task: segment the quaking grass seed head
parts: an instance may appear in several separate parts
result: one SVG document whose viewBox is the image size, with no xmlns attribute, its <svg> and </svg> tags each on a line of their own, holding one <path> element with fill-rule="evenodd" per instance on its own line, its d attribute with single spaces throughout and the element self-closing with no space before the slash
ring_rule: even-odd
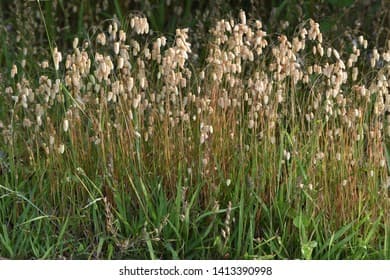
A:
<svg viewBox="0 0 390 280">
<path fill-rule="evenodd" d="M 69 128 L 69 122 L 66 118 L 63 122 L 63 128 L 64 132 L 67 132 Z"/>
</svg>

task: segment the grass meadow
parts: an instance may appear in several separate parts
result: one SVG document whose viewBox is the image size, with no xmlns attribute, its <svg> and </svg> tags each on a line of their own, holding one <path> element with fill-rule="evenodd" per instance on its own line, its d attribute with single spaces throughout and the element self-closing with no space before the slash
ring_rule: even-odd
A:
<svg viewBox="0 0 390 280">
<path fill-rule="evenodd" d="M 2 14 L 0 39 L 0 257 L 10 259 L 390 259 L 390 103 L 389 88 L 390 66 L 390 39 L 379 42 L 368 41 L 368 34 L 354 34 L 340 44 L 322 32 L 320 23 L 308 18 L 294 25 L 291 32 L 270 32 L 262 21 L 242 10 L 204 25 L 196 21 L 166 33 L 157 30 L 160 18 L 137 12 L 128 13 L 121 9 L 120 1 L 114 1 L 113 15 L 103 14 L 105 0 L 93 10 L 88 0 L 77 6 L 60 1 L 31 1 L 17 4 L 8 12 L 16 15 L 11 22 Z M 74 33 L 56 27 L 68 20 Z M 64 18 L 55 18 L 54 9 L 61 10 Z M 99 19 L 95 25 L 86 21 L 95 17 Z M 184 7 L 183 14 L 192 12 Z"/>
</svg>

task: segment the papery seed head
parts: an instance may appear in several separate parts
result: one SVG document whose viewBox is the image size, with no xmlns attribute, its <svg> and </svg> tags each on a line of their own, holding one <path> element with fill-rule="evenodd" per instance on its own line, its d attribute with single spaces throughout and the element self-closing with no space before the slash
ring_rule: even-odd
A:
<svg viewBox="0 0 390 280">
<path fill-rule="evenodd" d="M 65 150 L 65 148 L 64 144 L 60 144 L 58 148 L 58 152 L 61 154 L 63 154 Z"/>
<path fill-rule="evenodd" d="M 364 38 L 361 34 L 358 38 L 359 44 L 362 45 L 363 45 L 364 39 Z"/>
<path fill-rule="evenodd" d="M 119 40 L 123 42 L 127 41 L 126 40 L 126 33 L 122 30 L 120 30 L 119 33 Z"/>
<path fill-rule="evenodd" d="M 248 124 L 248 128 L 251 129 L 253 128 L 255 124 L 254 120 L 250 119 Z"/>
<path fill-rule="evenodd" d="M 96 40 L 97 42 L 98 43 L 104 46 L 106 43 L 106 37 L 104 33 L 99 33 L 97 36 Z"/>
<path fill-rule="evenodd" d="M 69 122 L 66 118 L 63 122 L 63 128 L 64 132 L 67 132 L 69 128 Z"/>
<path fill-rule="evenodd" d="M 49 145 L 52 146 L 53 146 L 55 142 L 55 138 L 51 135 L 50 134 L 49 141 Z"/>
<path fill-rule="evenodd" d="M 337 50 L 335 49 L 333 49 L 333 54 L 338 61 L 340 58 L 340 56 Z"/>
<path fill-rule="evenodd" d="M 120 42 L 115 42 L 114 45 L 114 52 L 115 54 L 119 54 L 120 46 Z"/>
<path fill-rule="evenodd" d="M 368 45 L 368 41 L 366 40 L 364 40 L 363 43 L 363 48 L 366 49 L 367 49 Z"/>
<path fill-rule="evenodd" d="M 76 49 L 78 45 L 79 41 L 79 40 L 76 36 L 73 41 L 73 49 Z"/>
<path fill-rule="evenodd" d="M 124 65 L 124 61 L 123 57 L 119 57 L 118 59 L 117 66 L 118 69 L 122 69 Z"/>
<path fill-rule="evenodd" d="M 14 64 L 11 69 L 11 78 L 14 78 L 15 76 L 18 72 L 17 66 Z"/>
<path fill-rule="evenodd" d="M 246 16 L 244 11 L 242 9 L 239 14 L 240 19 L 242 24 L 245 25 L 246 25 Z"/>
<path fill-rule="evenodd" d="M 330 58 L 332 54 L 332 50 L 329 46 L 329 48 L 327 48 L 327 57 L 329 57 Z"/>
</svg>

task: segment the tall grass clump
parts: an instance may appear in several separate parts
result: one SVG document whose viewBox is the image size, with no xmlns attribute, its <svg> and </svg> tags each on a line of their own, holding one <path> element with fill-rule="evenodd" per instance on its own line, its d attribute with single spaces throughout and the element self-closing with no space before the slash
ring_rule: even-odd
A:
<svg viewBox="0 0 390 280">
<path fill-rule="evenodd" d="M 248 20 L 242 10 L 238 19 L 218 20 L 201 47 L 204 58 L 191 49 L 191 30 L 183 28 L 168 37 L 150 32 L 147 18 L 136 14 L 127 21 L 111 21 L 85 39 L 76 37 L 70 50 L 60 50 L 54 41 L 49 55 L 39 61 L 15 62 L 3 76 L 0 91 L 0 171 L 0 257 L 15 258 L 199 258 L 345 259 L 390 258 L 389 141 L 389 111 L 390 41 L 383 47 L 370 46 L 363 36 L 353 38 L 342 53 L 323 38 L 318 22 L 311 20 L 301 23 L 292 38 L 279 34 L 266 34 L 260 20 Z M 39 65 L 35 73 L 28 71 L 30 64 Z"/>
</svg>

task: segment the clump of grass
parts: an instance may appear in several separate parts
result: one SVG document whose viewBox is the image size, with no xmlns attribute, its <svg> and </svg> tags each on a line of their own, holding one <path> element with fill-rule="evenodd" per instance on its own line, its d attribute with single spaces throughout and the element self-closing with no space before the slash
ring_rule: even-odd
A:
<svg viewBox="0 0 390 280">
<path fill-rule="evenodd" d="M 248 20 L 242 10 L 238 18 L 218 21 L 203 48 L 207 51 L 205 63 L 198 63 L 191 47 L 189 29 L 177 29 L 174 37 L 151 35 L 147 18 L 137 14 L 126 23 L 127 31 L 115 20 L 86 40 L 75 38 L 71 50 L 66 53 L 53 46 L 52 57 L 40 61 L 39 79 L 25 71 L 26 65 L 14 64 L 7 75 L 7 86 L 1 90 L 0 100 L 2 105 L 0 150 L 6 155 L 1 158 L 0 219 L 2 224 L 0 256 L 15 258 L 309 258 L 324 259 L 355 258 L 389 258 L 389 217 L 388 152 L 389 122 L 387 114 L 389 104 L 390 40 L 384 48 L 367 50 L 367 42 L 362 36 L 351 42 L 350 53 L 341 53 L 324 39 L 317 22 L 311 20 L 302 23 L 293 38 L 265 33 L 260 20 Z"/>
</svg>

